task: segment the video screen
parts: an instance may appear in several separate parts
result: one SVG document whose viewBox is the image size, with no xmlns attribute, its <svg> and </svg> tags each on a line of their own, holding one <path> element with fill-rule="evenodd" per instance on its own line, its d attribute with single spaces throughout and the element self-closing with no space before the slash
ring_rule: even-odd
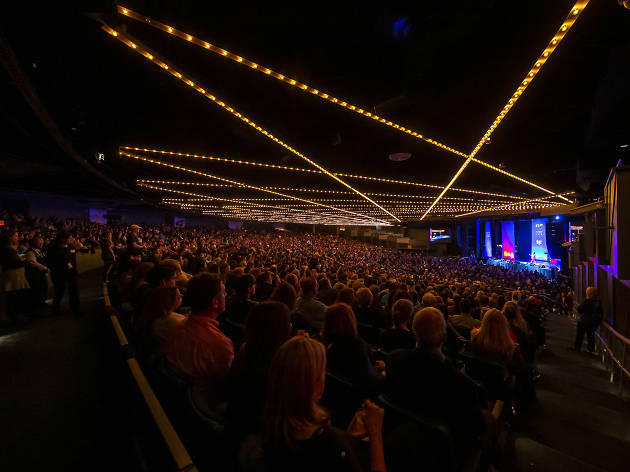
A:
<svg viewBox="0 0 630 472">
<path fill-rule="evenodd" d="M 451 230 L 445 229 L 434 229 L 430 228 L 430 242 L 433 242 L 443 240 L 447 240 L 451 238 L 450 231 Z"/>
</svg>

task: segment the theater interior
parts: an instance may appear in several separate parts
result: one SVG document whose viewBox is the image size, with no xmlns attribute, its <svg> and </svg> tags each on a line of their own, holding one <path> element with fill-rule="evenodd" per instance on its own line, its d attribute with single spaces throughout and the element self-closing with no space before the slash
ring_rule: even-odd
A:
<svg viewBox="0 0 630 472">
<path fill-rule="evenodd" d="M 8 4 L 0 18 L 0 321 L 0 470 L 262 471 L 285 470 L 386 471 L 628 471 L 630 467 L 630 250 L 630 86 L 630 0 L 439 1 L 367 3 L 241 3 L 89 0 Z"/>
</svg>

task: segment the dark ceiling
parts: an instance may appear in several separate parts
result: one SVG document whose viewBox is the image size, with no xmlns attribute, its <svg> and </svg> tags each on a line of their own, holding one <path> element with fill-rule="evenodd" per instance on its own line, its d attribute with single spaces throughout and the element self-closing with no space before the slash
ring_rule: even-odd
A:
<svg viewBox="0 0 630 472">
<path fill-rule="evenodd" d="M 103 173 L 135 191 L 135 178 L 201 180 L 118 157 L 118 145 L 154 148 L 309 168 L 308 164 L 253 130 L 102 31 L 99 24 L 85 13 L 95 13 L 112 26 L 126 25 L 127 32 L 195 78 L 199 84 L 329 170 L 445 186 L 464 159 L 352 113 L 203 49 L 117 14 L 111 2 L 41 2 L 3 16 L 1 30 L 55 121 L 77 151 Z M 270 1 L 247 5 L 196 1 L 128 1 L 124 5 L 404 125 L 466 153 L 470 152 L 550 39 L 574 2 L 549 0 L 513 2 L 487 0 L 436 2 L 328 3 L 277 5 Z M 630 12 L 611 0 L 593 0 L 478 157 L 556 191 L 599 189 L 608 169 L 623 155 L 630 127 Z M 117 192 L 78 168 L 47 134 L 4 71 L 0 77 L 0 124 L 4 133 L 0 151 L 7 157 L 59 168 L 51 174 L 61 186 L 96 192 Z M 346 189 L 327 177 L 171 158 L 190 167 L 256 185 Z M 471 163 L 454 186 L 535 198 L 541 192 Z M 365 192 L 435 195 L 438 191 L 347 178 L 348 183 Z M 386 156 L 396 152 L 412 153 L 411 160 L 392 163 Z M 51 185 L 40 169 L 30 182 L 34 185 Z M 94 154 L 105 154 L 105 162 L 97 165 Z M 0 185 L 18 184 L 4 175 Z M 446 197 L 463 196 L 451 191 Z"/>
</svg>

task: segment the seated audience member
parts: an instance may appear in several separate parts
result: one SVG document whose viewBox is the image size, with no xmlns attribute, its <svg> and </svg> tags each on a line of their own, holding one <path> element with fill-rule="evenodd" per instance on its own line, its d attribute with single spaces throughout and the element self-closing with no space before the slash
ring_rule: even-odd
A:
<svg viewBox="0 0 630 472">
<path fill-rule="evenodd" d="M 246 321 L 245 340 L 233 361 L 230 373 L 230 394 L 228 408 L 230 423 L 239 434 L 258 432 L 266 392 L 268 373 L 269 368 L 274 355 L 278 349 L 291 335 L 292 330 L 289 309 L 281 302 L 266 301 L 253 307 Z"/>
<path fill-rule="evenodd" d="M 319 279 L 318 284 L 319 286 L 317 299 L 321 302 L 326 305 L 330 305 L 334 303 L 337 297 L 337 292 L 332 287 L 330 281 L 327 277 L 323 277 Z"/>
<path fill-rule="evenodd" d="M 217 276 L 207 273 L 202 273 L 189 280 L 187 297 L 192 312 L 174 333 L 168 341 L 165 349 L 168 362 L 173 371 L 184 376 L 192 385 L 195 396 L 208 407 L 212 407 L 224 399 L 228 374 L 234 355 L 232 341 L 220 331 L 216 319 L 225 310 L 225 287 Z"/>
<path fill-rule="evenodd" d="M 428 308 L 433 307 L 437 304 L 437 300 L 436 296 L 432 293 L 431 292 L 427 292 L 423 295 L 422 300 L 422 304 L 423 308 Z"/>
<path fill-rule="evenodd" d="M 465 338 L 470 339 L 470 334 L 471 330 L 480 326 L 482 321 L 473 318 L 471 314 L 472 306 L 468 299 L 461 299 L 459 305 L 460 314 L 450 318 L 450 322 L 457 331 Z"/>
<path fill-rule="evenodd" d="M 333 373 L 341 376 L 349 380 L 361 391 L 369 393 L 379 390 L 384 379 L 375 366 L 366 342 L 358 335 L 356 319 L 350 306 L 344 303 L 338 303 L 326 308 L 324 323 L 321 334 L 327 347 L 328 369 Z"/>
<path fill-rule="evenodd" d="M 291 274 L 287 274 L 286 279 L 285 279 L 288 284 L 292 286 L 295 291 L 297 295 L 300 291 L 300 286 L 298 276 L 293 273 L 289 273 Z"/>
<path fill-rule="evenodd" d="M 255 292 L 253 298 L 257 302 L 265 301 L 269 298 L 274 289 L 273 282 L 273 273 L 269 271 L 263 271 L 257 278 Z"/>
<path fill-rule="evenodd" d="M 409 323 L 414 307 L 412 301 L 405 299 L 397 300 L 392 308 L 393 327 L 383 332 L 381 345 L 385 351 L 392 351 L 398 349 L 414 349 L 416 342 L 416 338 L 409 328 Z"/>
<path fill-rule="evenodd" d="M 488 405 L 483 391 L 479 385 L 456 368 L 442 353 L 442 347 L 446 339 L 447 327 L 442 313 L 434 308 L 424 308 L 415 314 L 412 325 L 417 344 L 415 350 L 397 350 L 390 354 L 387 366 L 387 377 L 390 397 L 405 408 L 444 422 L 448 425 L 454 438 L 455 444 L 462 451 L 475 442 L 478 436 L 484 432 L 484 416 Z"/>
<path fill-rule="evenodd" d="M 175 312 L 182 304 L 182 296 L 178 289 L 174 287 L 161 287 L 150 290 L 142 313 L 135 324 L 135 328 L 137 339 L 136 344 L 139 349 L 139 358 L 146 358 L 155 352 L 157 345 L 161 352 L 175 330 L 176 330 L 187 317 Z"/>
<path fill-rule="evenodd" d="M 309 329 L 313 332 L 319 332 L 322 326 L 326 309 L 326 305 L 317 300 L 318 284 L 316 279 L 312 277 L 306 277 L 301 279 L 300 283 L 301 289 L 301 294 L 296 303 L 296 312 L 305 318 L 309 325 Z"/>
<path fill-rule="evenodd" d="M 151 288 L 149 281 L 149 274 L 155 265 L 150 262 L 144 262 L 138 264 L 133 271 L 126 290 L 127 297 L 134 310 L 135 318 L 141 316 L 144 303 L 146 302 L 148 292 Z"/>
<path fill-rule="evenodd" d="M 344 303 L 349 305 L 353 305 L 352 304 L 354 300 L 354 291 L 353 289 L 349 287 L 345 287 L 337 293 L 337 297 L 335 303 Z"/>
<path fill-rule="evenodd" d="M 326 351 L 322 344 L 306 336 L 297 336 L 284 343 L 278 350 L 270 367 L 267 395 L 262 424 L 262 447 L 264 464 L 269 471 L 289 471 L 320 472 L 324 471 L 355 472 L 363 470 L 386 471 L 382 435 L 383 410 L 370 402 L 366 402 L 360 414 L 365 424 L 368 437 L 370 463 L 363 465 L 360 456 L 360 442 L 348 433 L 331 426 L 329 416 L 318 404 L 324 390 L 326 375 Z M 246 466 L 245 470 L 254 470 Z"/>
<path fill-rule="evenodd" d="M 483 292 L 479 291 L 477 295 L 476 299 L 479 305 L 477 308 L 473 309 L 472 314 L 473 317 L 482 320 L 486 312 L 489 308 L 489 299 L 487 295 Z"/>
<path fill-rule="evenodd" d="M 357 291 L 353 308 L 358 323 L 369 325 L 375 328 L 383 329 L 391 327 L 391 325 L 385 312 L 378 306 L 374 306 L 373 301 L 373 294 L 370 289 L 363 287 Z"/>
<path fill-rule="evenodd" d="M 256 286 L 255 278 L 249 274 L 242 275 L 233 283 L 234 295 L 225 312 L 221 315 L 221 319 L 225 319 L 238 324 L 244 325 L 248 314 L 250 311 L 257 303 L 251 300 L 251 299 L 254 294 Z"/>
<path fill-rule="evenodd" d="M 536 344 L 531 332 L 525 320 L 522 315 L 518 306 L 515 302 L 507 302 L 502 311 L 509 324 L 510 336 L 513 342 L 517 343 L 526 363 L 533 367 L 536 349 Z"/>
<path fill-rule="evenodd" d="M 472 348 L 474 352 L 490 359 L 505 363 L 509 363 L 514 360 L 517 361 L 522 360 L 522 355 L 518 349 L 518 345 L 512 339 L 510 335 L 509 325 L 504 315 L 499 310 L 491 308 L 487 310 L 485 314 L 478 330 L 471 332 L 472 344 Z"/>
</svg>

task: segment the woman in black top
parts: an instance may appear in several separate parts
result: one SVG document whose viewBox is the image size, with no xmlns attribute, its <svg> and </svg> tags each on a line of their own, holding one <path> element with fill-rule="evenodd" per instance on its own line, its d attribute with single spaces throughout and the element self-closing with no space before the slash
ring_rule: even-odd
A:
<svg viewBox="0 0 630 472">
<path fill-rule="evenodd" d="M 246 320 L 245 333 L 245 339 L 232 364 L 230 374 L 230 397 L 228 403 L 228 415 L 235 434 L 239 437 L 248 433 L 256 432 L 260 423 L 260 416 L 264 405 L 269 367 L 273 357 L 278 349 L 291 335 L 291 319 L 289 311 L 284 303 L 269 301 L 255 305 L 250 312 Z"/>
<path fill-rule="evenodd" d="M 350 306 L 344 303 L 337 303 L 327 308 L 321 335 L 327 346 L 328 370 L 350 381 L 360 391 L 367 394 L 378 392 L 384 383 L 384 376 L 380 374 L 370 353 L 366 342 L 358 335 L 356 318 Z"/>
</svg>

